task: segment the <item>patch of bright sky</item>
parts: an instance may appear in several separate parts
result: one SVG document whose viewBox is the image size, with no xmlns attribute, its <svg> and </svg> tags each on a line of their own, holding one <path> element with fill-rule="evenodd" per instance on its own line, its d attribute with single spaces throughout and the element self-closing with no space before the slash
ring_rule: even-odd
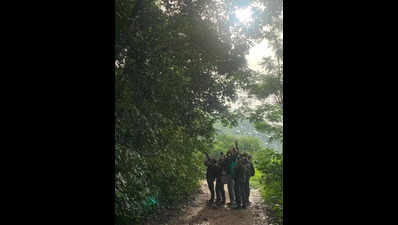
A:
<svg viewBox="0 0 398 225">
<path fill-rule="evenodd" d="M 261 61 L 263 57 L 270 56 L 274 53 L 273 52 L 272 50 L 268 45 L 267 39 L 263 39 L 262 41 L 257 44 L 249 50 L 249 54 L 245 56 L 248 63 L 249 68 L 256 71 L 260 71 L 262 70 L 261 66 L 258 65 Z M 235 10 L 235 14 L 238 19 L 242 24 L 246 24 L 252 21 L 252 8 L 253 7 L 249 6 L 245 8 L 240 8 Z M 264 10 L 264 8 L 257 5 L 255 5 L 263 10 Z"/>
<path fill-rule="evenodd" d="M 246 24 L 252 21 L 252 13 L 253 13 L 250 6 L 249 7 L 236 9 L 235 12 L 235 14 L 238 19 L 241 23 Z"/>
<path fill-rule="evenodd" d="M 249 50 L 249 54 L 245 56 L 248 63 L 248 67 L 253 70 L 259 72 L 263 70 L 263 68 L 258 64 L 261 62 L 263 57 L 272 56 L 273 54 L 272 48 L 268 45 L 268 41 L 265 39 L 264 39 L 259 43 L 257 44 Z"/>
</svg>

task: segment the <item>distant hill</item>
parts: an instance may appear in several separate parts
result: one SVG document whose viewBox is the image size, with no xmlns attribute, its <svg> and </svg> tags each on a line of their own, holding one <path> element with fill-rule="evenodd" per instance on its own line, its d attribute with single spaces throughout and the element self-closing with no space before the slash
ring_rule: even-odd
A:
<svg viewBox="0 0 398 225">
<path fill-rule="evenodd" d="M 249 121 L 245 120 L 246 121 L 241 121 L 238 125 L 238 126 L 233 128 L 223 127 L 221 123 L 216 123 L 214 127 L 216 130 L 218 134 L 223 134 L 231 136 L 239 137 L 248 136 L 252 136 L 258 138 L 261 142 L 264 147 L 267 147 L 275 150 L 279 152 L 282 152 L 282 143 L 279 141 L 269 142 L 269 136 L 266 134 L 258 132 L 254 127 Z"/>
</svg>

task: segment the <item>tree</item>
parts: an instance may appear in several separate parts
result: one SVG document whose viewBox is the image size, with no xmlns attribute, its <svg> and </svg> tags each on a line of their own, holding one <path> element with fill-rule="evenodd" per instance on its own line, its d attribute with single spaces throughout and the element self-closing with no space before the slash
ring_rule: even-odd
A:
<svg viewBox="0 0 398 225">
<path fill-rule="evenodd" d="M 236 97 L 236 91 L 239 87 L 247 85 L 251 74 L 244 57 L 251 45 L 245 36 L 238 35 L 241 25 L 233 19 L 233 1 L 220 2 L 207 0 L 195 1 L 170 1 L 116 0 L 115 86 L 115 98 L 116 186 L 116 212 L 117 224 L 138 223 L 156 206 L 148 203 L 148 199 L 154 199 L 162 206 L 181 199 L 198 185 L 203 172 L 202 160 L 203 152 L 210 148 L 214 133 L 213 124 L 217 119 L 229 124 L 234 121 L 234 117 L 228 110 L 227 101 L 233 101 Z"/>
<path fill-rule="evenodd" d="M 265 70 L 260 73 L 255 73 L 251 80 L 251 83 L 244 88 L 262 104 L 255 109 L 245 108 L 243 111 L 250 114 L 250 121 L 255 122 L 255 126 L 258 131 L 272 134 L 271 139 L 283 140 L 283 54 L 283 38 L 282 34 L 283 28 L 283 2 L 280 0 L 262 0 L 256 1 L 257 5 L 254 9 L 255 19 L 251 26 L 259 26 L 263 29 L 252 29 L 251 35 L 261 39 L 265 38 L 272 47 L 274 54 L 273 56 L 263 58 L 262 65 Z"/>
<path fill-rule="evenodd" d="M 247 137 L 242 137 L 238 139 L 239 147 L 240 151 L 244 152 L 253 153 L 261 149 L 262 148 L 260 140 L 257 138 L 249 136 L 245 136 Z"/>
</svg>

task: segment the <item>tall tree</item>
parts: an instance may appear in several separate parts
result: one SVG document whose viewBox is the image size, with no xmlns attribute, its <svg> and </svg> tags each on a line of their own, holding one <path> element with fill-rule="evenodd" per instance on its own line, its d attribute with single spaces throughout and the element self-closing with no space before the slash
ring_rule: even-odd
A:
<svg viewBox="0 0 398 225">
<path fill-rule="evenodd" d="M 251 80 L 251 84 L 244 88 L 261 103 L 261 104 L 253 110 L 246 107 L 245 111 L 250 113 L 250 119 L 255 122 L 255 126 L 258 131 L 272 134 L 271 139 L 283 140 L 283 4 L 282 0 L 258 0 L 253 5 L 254 19 L 249 29 L 251 37 L 257 38 L 261 40 L 266 39 L 270 45 L 274 54 L 268 57 L 264 57 L 261 64 L 264 70 L 259 73 L 255 73 Z M 256 26 L 261 27 L 261 29 L 256 29 Z"/>
</svg>

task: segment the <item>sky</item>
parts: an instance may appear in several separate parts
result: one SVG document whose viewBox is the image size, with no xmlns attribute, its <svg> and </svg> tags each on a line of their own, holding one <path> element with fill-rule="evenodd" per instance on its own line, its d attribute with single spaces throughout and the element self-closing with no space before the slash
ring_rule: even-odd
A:
<svg viewBox="0 0 398 225">
<path fill-rule="evenodd" d="M 268 46 L 267 40 L 263 39 L 262 41 L 250 49 L 250 51 L 248 55 L 246 55 L 246 60 L 247 58 L 249 68 L 256 71 L 260 71 L 262 69 L 261 68 L 258 64 L 264 56 L 268 56 L 272 55 L 272 50 Z M 245 24 L 251 21 L 252 19 L 251 15 L 252 15 L 251 7 L 250 6 L 245 8 L 236 10 L 235 14 L 240 21 L 241 23 Z"/>
<path fill-rule="evenodd" d="M 257 64 L 260 63 L 263 57 L 272 55 L 272 51 L 270 47 L 269 48 L 268 43 L 266 39 L 263 39 L 262 41 L 253 47 L 249 50 L 249 54 L 245 56 L 248 63 L 249 68 L 256 71 L 260 71 L 263 69 Z"/>
</svg>

